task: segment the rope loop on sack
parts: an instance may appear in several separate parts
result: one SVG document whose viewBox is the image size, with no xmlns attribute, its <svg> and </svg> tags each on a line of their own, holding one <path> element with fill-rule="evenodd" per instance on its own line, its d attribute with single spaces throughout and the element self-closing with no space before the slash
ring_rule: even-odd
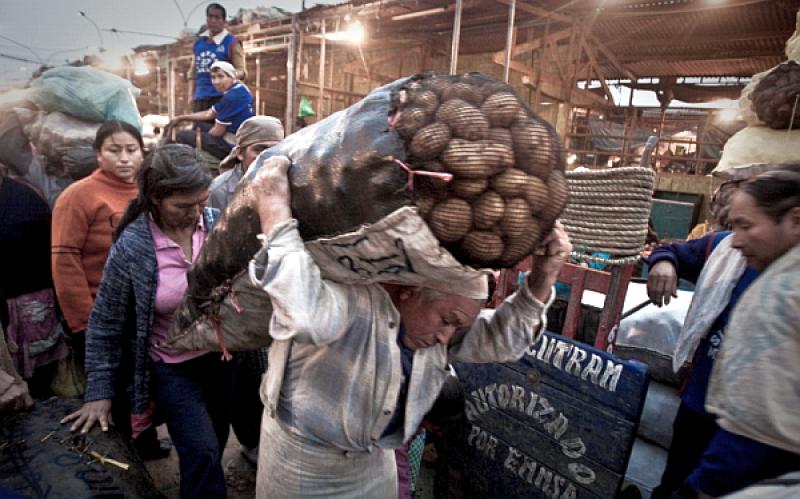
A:
<svg viewBox="0 0 800 499">
<path fill-rule="evenodd" d="M 435 178 L 448 182 L 452 181 L 454 175 L 450 173 L 435 172 L 423 170 L 415 170 L 400 160 L 394 158 L 393 160 L 405 170 L 409 175 L 408 180 L 405 185 L 405 189 L 413 191 L 413 180 L 415 175 L 424 176 Z"/>
</svg>

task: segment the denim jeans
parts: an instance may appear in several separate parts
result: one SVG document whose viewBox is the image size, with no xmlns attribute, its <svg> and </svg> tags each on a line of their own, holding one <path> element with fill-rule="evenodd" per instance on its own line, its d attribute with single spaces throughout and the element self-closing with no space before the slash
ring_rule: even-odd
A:
<svg viewBox="0 0 800 499">
<path fill-rule="evenodd" d="M 151 362 L 152 382 L 154 399 L 165 420 L 179 458 L 181 498 L 223 498 L 227 497 L 221 458 L 228 436 L 229 429 L 227 399 L 227 390 L 229 386 L 230 367 L 219 359 L 219 354 L 213 353 L 184 362 L 175 364 Z"/>
</svg>

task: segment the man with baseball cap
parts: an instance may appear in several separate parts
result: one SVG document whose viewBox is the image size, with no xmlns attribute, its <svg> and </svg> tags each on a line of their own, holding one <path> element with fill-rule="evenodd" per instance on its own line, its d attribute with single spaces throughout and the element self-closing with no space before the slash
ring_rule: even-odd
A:
<svg viewBox="0 0 800 499">
<path fill-rule="evenodd" d="M 220 175 L 214 179 L 209 190 L 208 206 L 222 210 L 227 206 L 232 199 L 238 184 L 244 173 L 250 165 L 262 151 L 280 142 L 284 137 L 284 127 L 279 119 L 271 116 L 253 116 L 242 123 L 236 133 L 236 143 L 230 154 L 220 162 Z"/>
<path fill-rule="evenodd" d="M 241 455 L 255 467 L 257 461 L 260 436 L 260 423 L 263 411 L 263 405 L 260 398 L 259 391 L 262 376 L 266 369 L 266 349 L 260 349 L 252 352 L 239 352 L 234 355 L 230 396 L 231 412 L 231 425 L 236 436 L 241 445 Z M 231 152 L 220 164 L 221 174 L 215 178 L 209 189 L 208 206 L 224 210 L 233 198 L 239 182 L 247 169 L 263 150 L 273 146 L 284 138 L 284 129 L 279 119 L 269 116 L 253 116 L 242 123 L 236 133 L 235 145 Z"/>
</svg>

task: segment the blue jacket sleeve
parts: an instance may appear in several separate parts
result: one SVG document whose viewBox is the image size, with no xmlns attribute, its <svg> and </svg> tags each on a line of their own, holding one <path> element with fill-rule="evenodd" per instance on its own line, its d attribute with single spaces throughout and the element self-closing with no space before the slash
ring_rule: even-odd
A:
<svg viewBox="0 0 800 499">
<path fill-rule="evenodd" d="M 676 267 L 677 273 L 679 278 L 687 280 L 695 284 L 705 263 L 709 246 L 718 233 L 712 233 L 701 238 L 681 243 L 669 244 L 661 245 L 652 252 L 648 262 L 651 267 L 656 263 L 662 260 L 668 260 Z"/>
<path fill-rule="evenodd" d="M 85 401 L 91 401 L 114 398 L 114 386 L 121 364 L 127 320 L 130 309 L 129 304 L 133 297 L 132 281 L 124 253 L 119 244 L 115 244 L 111 249 L 92 311 L 89 318 L 86 341 L 85 367 L 87 378 Z"/>
</svg>

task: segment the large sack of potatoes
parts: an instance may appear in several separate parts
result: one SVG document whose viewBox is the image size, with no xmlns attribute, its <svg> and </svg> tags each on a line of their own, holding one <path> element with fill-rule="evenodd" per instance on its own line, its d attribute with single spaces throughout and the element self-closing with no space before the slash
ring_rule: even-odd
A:
<svg viewBox="0 0 800 499">
<path fill-rule="evenodd" d="M 261 244 L 256 237 L 260 230 L 257 214 L 248 207 L 248 183 L 268 157 L 285 154 L 292 162 L 289 173 L 292 195 L 292 210 L 307 248 L 325 277 L 341 282 L 367 283 L 379 281 L 421 286 L 449 285 L 470 293 L 487 290 L 484 272 L 476 269 L 510 267 L 532 252 L 566 204 L 567 187 L 564 175 L 564 156 L 556 131 L 523 103 L 510 86 L 476 72 L 459 76 L 425 73 L 380 87 L 358 103 L 292 135 L 260 155 L 244 179 L 235 198 L 215 226 L 189 276 L 188 294 L 176 315 L 169 335 L 173 348 L 247 350 L 268 343 L 269 299 L 249 283 L 246 266 Z"/>
</svg>

